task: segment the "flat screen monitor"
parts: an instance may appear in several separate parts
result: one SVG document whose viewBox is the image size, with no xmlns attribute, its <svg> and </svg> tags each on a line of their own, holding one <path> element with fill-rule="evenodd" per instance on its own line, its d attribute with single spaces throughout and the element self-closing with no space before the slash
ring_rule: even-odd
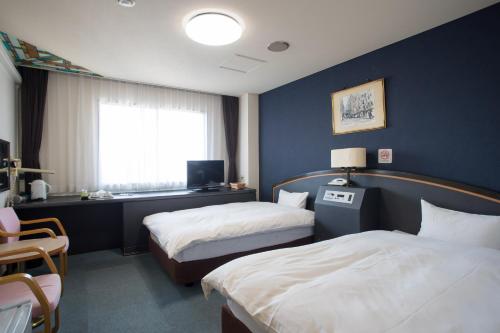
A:
<svg viewBox="0 0 500 333">
<path fill-rule="evenodd" d="M 6 191 L 10 188 L 9 177 L 9 167 L 10 159 L 9 161 L 10 153 L 10 146 L 9 142 L 0 139 L 0 192 Z"/>
<path fill-rule="evenodd" d="M 221 185 L 221 183 L 224 183 L 224 160 L 201 160 L 199 161 L 187 161 L 187 187 L 191 189 L 200 189 L 204 190 L 209 189 L 215 189 Z"/>
</svg>

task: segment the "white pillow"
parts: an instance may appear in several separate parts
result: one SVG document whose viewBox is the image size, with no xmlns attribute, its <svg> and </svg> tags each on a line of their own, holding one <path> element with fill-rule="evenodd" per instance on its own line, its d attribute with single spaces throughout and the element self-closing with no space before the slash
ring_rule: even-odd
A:
<svg viewBox="0 0 500 333">
<path fill-rule="evenodd" d="M 418 236 L 426 237 L 440 240 L 456 242 L 478 246 L 492 248 L 500 250 L 500 216 L 496 216 L 473 214 L 446 209 L 435 206 L 421 199 L 422 216 L 421 227 Z"/>
<path fill-rule="evenodd" d="M 279 193 L 278 204 L 294 207 L 302 208 L 306 208 L 307 199 L 309 192 L 288 192 L 284 190 L 281 189 Z"/>
</svg>

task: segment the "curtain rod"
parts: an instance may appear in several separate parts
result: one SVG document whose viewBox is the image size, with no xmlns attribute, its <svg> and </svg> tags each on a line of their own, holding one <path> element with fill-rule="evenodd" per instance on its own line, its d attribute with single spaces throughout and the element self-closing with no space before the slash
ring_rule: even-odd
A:
<svg viewBox="0 0 500 333">
<path fill-rule="evenodd" d="M 109 77 L 97 77 L 97 78 L 114 81 L 126 83 L 138 84 L 155 87 L 172 89 L 184 91 L 189 92 L 200 93 L 210 95 L 218 96 L 222 96 L 222 94 L 220 94 L 209 92 L 198 90 L 182 88 L 179 87 L 167 86 L 159 84 L 150 83 L 138 81 L 122 79 L 113 78 Z"/>
<path fill-rule="evenodd" d="M 69 75 L 73 75 L 91 78 L 127 83 L 144 85 L 147 86 L 162 88 L 173 89 L 187 92 L 200 93 L 217 96 L 221 96 L 224 94 L 219 94 L 215 93 L 198 90 L 182 88 L 178 87 L 168 86 L 157 84 L 149 83 L 138 81 L 123 79 L 114 78 L 110 77 L 102 76 L 95 76 L 79 73 L 65 72 L 53 69 L 49 69 L 41 68 L 33 66 L 22 65 L 19 67 L 27 67 L 52 72 Z M 240 96 L 229 95 L 228 96 L 238 97 Z"/>
</svg>

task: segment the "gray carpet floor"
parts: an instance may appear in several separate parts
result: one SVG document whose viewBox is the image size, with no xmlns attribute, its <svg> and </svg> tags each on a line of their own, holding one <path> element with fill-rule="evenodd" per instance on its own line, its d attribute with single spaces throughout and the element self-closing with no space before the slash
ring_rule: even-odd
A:
<svg viewBox="0 0 500 333">
<path fill-rule="evenodd" d="M 179 332 L 183 333 L 200 332 L 220 332 L 220 307 L 225 301 L 218 293 L 214 292 L 208 301 L 204 298 L 198 282 L 192 288 L 174 284 L 149 253 L 132 256 L 122 256 L 119 250 L 109 250 L 69 256 L 69 273 L 65 280 L 65 288 L 61 303 L 61 333 L 100 332 L 112 333 L 117 332 Z"/>
</svg>

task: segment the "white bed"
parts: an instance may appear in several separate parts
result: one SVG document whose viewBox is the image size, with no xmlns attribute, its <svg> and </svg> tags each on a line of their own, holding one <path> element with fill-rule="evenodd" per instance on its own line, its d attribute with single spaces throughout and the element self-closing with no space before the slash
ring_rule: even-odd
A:
<svg viewBox="0 0 500 333">
<path fill-rule="evenodd" d="M 305 209 L 266 202 L 244 202 L 210 206 L 205 207 L 151 215 L 146 217 L 143 222 L 150 232 L 150 248 L 152 252 L 176 283 L 189 283 L 199 280 L 210 271 L 226 262 L 243 255 L 247 254 L 280 247 L 293 246 L 306 244 L 312 241 L 314 218 L 314 212 Z"/>
<path fill-rule="evenodd" d="M 202 279 L 203 291 L 207 297 L 214 288 L 228 299 L 228 304 L 234 315 L 254 333 L 269 332 L 336 332 L 500 332 L 500 250 L 492 249 L 437 240 L 406 234 L 383 231 L 371 231 L 304 246 L 261 253 L 234 260 L 218 268 Z"/>
<path fill-rule="evenodd" d="M 309 210 L 266 202 L 244 202 L 210 206 L 151 215 L 146 217 L 143 223 L 150 231 L 153 239 L 165 252 L 168 256 L 180 262 L 204 259 L 225 255 L 230 253 L 246 251 L 293 241 L 313 235 L 314 213 Z"/>
<path fill-rule="evenodd" d="M 297 226 L 284 229 L 249 234 L 241 236 L 222 239 L 210 240 L 193 244 L 180 251 L 172 257 L 178 262 L 183 262 L 207 259 L 222 256 L 233 253 L 236 251 L 240 252 L 253 250 L 290 242 L 299 239 L 313 236 L 313 226 Z M 160 242 L 154 234 L 150 235 L 154 242 L 160 246 Z M 165 245 L 162 247 L 167 254 Z"/>
</svg>

